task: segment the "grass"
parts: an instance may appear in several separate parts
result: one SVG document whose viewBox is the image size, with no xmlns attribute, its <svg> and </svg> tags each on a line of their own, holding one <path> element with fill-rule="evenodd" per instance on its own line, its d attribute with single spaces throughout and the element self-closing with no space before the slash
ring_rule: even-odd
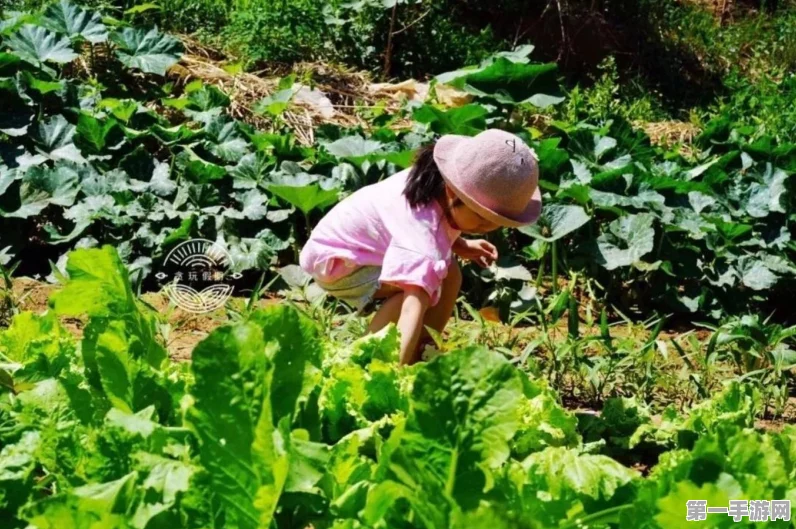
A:
<svg viewBox="0 0 796 529">
<path fill-rule="evenodd" d="M 740 333 L 731 321 L 720 329 L 665 330 L 662 320 L 654 319 L 640 323 L 621 320 L 608 324 L 604 319 L 591 325 L 578 324 L 578 334 L 572 332 L 573 319 L 566 315 L 554 322 L 540 312 L 513 313 L 509 322 L 497 321 L 495 310 L 474 308 L 462 299 L 444 336 L 436 336 L 436 347 L 426 348 L 426 358 L 471 345 L 481 345 L 502 353 L 520 369 L 545 378 L 560 394 L 565 407 L 575 410 L 600 410 L 609 397 L 635 397 L 647 403 L 655 414 L 672 404 L 682 410 L 704 401 L 720 390 L 724 382 L 738 378 L 756 382 L 768 405 L 759 422 L 764 428 L 779 429 L 784 425 L 796 423 L 796 398 L 790 396 L 793 391 L 793 375 L 785 371 L 776 379 L 758 379 L 749 375 L 761 365 L 755 362 L 751 371 L 737 358 L 754 350 L 747 342 L 740 341 L 717 344 L 717 331 Z M 294 303 L 322 327 L 324 334 L 337 341 L 350 342 L 366 334 L 367 320 L 338 303 L 321 298 L 309 302 L 303 292 L 293 290 L 274 295 L 258 286 L 249 297 L 232 297 L 225 308 L 209 314 L 191 314 L 170 304 L 164 293 L 145 293 L 141 299 L 162 315 L 161 333 L 170 355 L 175 360 L 190 361 L 190 351 L 215 328 L 236 319 L 254 308 L 277 302 Z M 0 299 L 14 299 L 14 311 L 47 311 L 47 300 L 56 286 L 25 278 L 17 278 L 0 288 Z M 796 331 L 764 326 L 770 336 L 770 344 L 758 336 L 756 347 L 765 349 L 790 344 Z M 78 337 L 82 335 L 84 322 L 78 319 L 63 321 L 66 328 Z M 5 328 L 10 320 L 10 315 L 0 326 Z"/>
</svg>

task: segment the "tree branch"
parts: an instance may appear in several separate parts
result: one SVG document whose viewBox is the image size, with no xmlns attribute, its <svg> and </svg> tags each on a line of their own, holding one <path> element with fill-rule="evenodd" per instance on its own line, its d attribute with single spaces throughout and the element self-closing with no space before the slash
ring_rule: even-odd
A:
<svg viewBox="0 0 796 529">
<path fill-rule="evenodd" d="M 391 59 L 394 33 L 394 29 L 397 13 L 397 2 L 393 6 L 390 21 L 388 37 L 385 53 L 385 58 L 382 76 L 385 81 L 388 77 L 391 70 Z"/>
</svg>

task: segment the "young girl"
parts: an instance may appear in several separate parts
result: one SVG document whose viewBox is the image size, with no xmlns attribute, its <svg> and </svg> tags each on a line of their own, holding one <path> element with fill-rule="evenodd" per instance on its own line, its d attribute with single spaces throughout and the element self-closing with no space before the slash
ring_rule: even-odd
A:
<svg viewBox="0 0 796 529">
<path fill-rule="evenodd" d="M 501 227 L 515 227 L 535 222 L 541 212 L 541 197 L 538 187 L 538 168 L 535 155 L 520 138 L 501 130 L 487 130 L 474 137 L 447 135 L 418 152 L 414 166 L 373 185 L 360 189 L 336 205 L 314 229 L 300 256 L 300 265 L 328 293 L 360 309 L 376 298 L 385 300 L 368 327 L 372 333 L 394 321 L 401 332 L 400 361 L 408 365 L 418 361 L 426 326 L 441 333 L 452 315 L 462 282 L 462 274 L 452 254 L 487 268 L 498 258 L 496 247 L 484 239 L 462 239 L 461 234 L 485 234 Z"/>
</svg>

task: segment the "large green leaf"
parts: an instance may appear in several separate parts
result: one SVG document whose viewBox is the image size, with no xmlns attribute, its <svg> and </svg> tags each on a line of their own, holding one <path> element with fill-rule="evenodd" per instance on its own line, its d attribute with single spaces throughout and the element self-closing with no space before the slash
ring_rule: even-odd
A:
<svg viewBox="0 0 796 529">
<path fill-rule="evenodd" d="M 559 523 L 561 519 L 566 519 L 570 511 L 578 512 L 572 507 L 580 502 L 588 513 L 598 512 L 612 506 L 612 500 L 618 491 L 631 487 L 638 474 L 610 458 L 602 455 L 580 454 L 577 449 L 559 448 L 551 447 L 529 456 L 521 465 L 527 470 L 527 480 L 523 487 L 524 505 L 533 519 L 539 520 L 546 526 Z"/>
<path fill-rule="evenodd" d="M 50 303 L 57 314 L 76 316 L 86 314 L 105 317 L 118 316 L 134 310 L 135 304 L 133 295 L 125 269 L 115 249 L 109 246 L 98 249 L 79 249 L 70 253 L 66 268 L 69 279 L 65 287 L 51 296 Z"/>
<path fill-rule="evenodd" d="M 30 430 L 22 434 L 18 442 L 11 444 L 6 444 L 0 451 L 0 488 L 3 492 L 3 504 L 0 508 L 0 515 L 11 517 L 16 516 L 16 510 L 26 502 L 33 491 L 34 481 L 34 472 L 36 468 L 36 451 L 40 449 L 41 441 L 41 436 L 39 432 Z"/>
<path fill-rule="evenodd" d="M 358 135 L 346 136 L 325 145 L 326 150 L 331 154 L 339 158 L 362 158 L 380 151 L 384 147 L 380 141 L 368 140 Z"/>
<path fill-rule="evenodd" d="M 40 65 L 45 62 L 67 63 L 77 58 L 77 54 L 72 49 L 70 40 L 65 37 L 61 37 L 43 27 L 27 24 L 18 31 L 7 38 L 4 43 L 7 46 L 21 58 L 36 65 Z"/>
<path fill-rule="evenodd" d="M 112 406 L 128 413 L 135 412 L 133 403 L 134 395 L 134 382 L 139 368 L 139 364 L 132 355 L 131 349 L 135 346 L 132 334 L 123 321 L 98 320 L 91 321 L 85 332 L 85 338 L 82 343 L 82 353 L 88 369 L 94 371 L 104 393 Z"/>
<path fill-rule="evenodd" d="M 226 175 L 226 171 L 223 166 L 204 160 L 189 147 L 185 147 L 183 151 L 177 156 L 176 161 L 177 165 L 183 167 L 187 178 L 191 181 L 200 184 L 204 184 L 221 179 Z"/>
<path fill-rule="evenodd" d="M 290 466 L 284 490 L 288 492 L 311 494 L 322 496 L 323 492 L 319 486 L 319 482 L 324 478 L 330 457 L 330 447 L 323 443 L 313 442 L 293 437 L 290 442 Z M 302 500 L 306 502 L 306 498 L 302 496 Z"/>
<path fill-rule="evenodd" d="M 72 352 L 70 336 L 60 324 L 52 312 L 41 316 L 28 312 L 16 314 L 7 330 L 0 332 L 0 351 L 11 361 L 23 363 L 33 360 L 42 355 L 48 358 L 56 358 L 62 351 L 68 353 Z"/>
<path fill-rule="evenodd" d="M 169 68 L 177 63 L 183 51 L 183 47 L 179 40 L 169 35 L 164 34 L 155 29 L 148 30 L 139 28 L 125 27 L 111 34 L 111 40 L 117 45 L 116 54 L 121 62 L 128 67 L 142 70 L 143 72 L 164 75 Z"/>
<path fill-rule="evenodd" d="M 493 476 L 493 472 L 509 459 L 509 443 L 516 433 L 520 419 L 520 403 L 523 398 L 523 390 L 519 372 L 500 355 L 480 348 L 469 348 L 444 355 L 419 369 L 413 386 L 410 412 L 405 431 L 394 434 L 399 444 L 391 456 L 390 467 L 394 481 L 400 482 L 425 502 L 428 497 L 435 497 L 438 509 L 443 507 L 446 497 L 464 509 L 471 509 L 477 506 Z"/>
<path fill-rule="evenodd" d="M 115 146 L 121 142 L 123 138 L 121 131 L 115 119 L 109 118 L 105 120 L 101 120 L 85 113 L 81 113 L 78 118 L 78 123 L 76 129 L 76 141 L 85 149 L 89 152 L 95 154 L 101 153 L 106 147 Z"/>
<path fill-rule="evenodd" d="M 42 18 L 41 23 L 45 26 L 54 31 L 65 34 L 71 38 L 80 37 L 94 44 L 105 42 L 108 37 L 107 27 L 101 21 L 100 13 L 91 13 L 74 4 L 69 0 L 61 0 L 50 5 Z"/>
<path fill-rule="evenodd" d="M 238 202 L 239 207 L 225 209 L 222 214 L 223 216 L 238 219 L 260 220 L 264 218 L 267 212 L 268 197 L 256 189 L 250 189 L 244 192 L 235 194 L 235 197 Z"/>
<path fill-rule="evenodd" d="M 525 379 L 524 384 L 525 399 L 520 400 L 521 418 L 520 427 L 512 443 L 512 455 L 516 458 L 521 458 L 550 446 L 559 446 L 574 447 L 580 443 L 580 437 L 578 433 L 578 420 L 574 414 L 561 406 L 557 399 L 557 395 L 540 380 Z"/>
<path fill-rule="evenodd" d="M 157 405 L 160 412 L 170 413 L 170 403 L 162 398 L 162 389 L 153 388 L 151 368 L 160 369 L 166 357 L 166 351 L 158 341 L 157 320 L 151 312 L 138 306 L 131 288 L 128 273 L 114 248 L 106 246 L 98 249 L 79 249 L 70 253 L 66 264 L 67 282 L 62 289 L 51 296 L 50 303 L 56 314 L 76 316 L 87 314 L 92 317 L 86 329 L 81 351 L 89 380 L 97 388 L 102 390 L 113 405 L 127 411 L 136 411 L 152 404 Z"/>
<path fill-rule="evenodd" d="M 0 52 L 0 77 L 12 77 L 20 68 L 21 59 L 16 55 L 12 53 Z"/>
<path fill-rule="evenodd" d="M 147 191 L 161 197 L 166 197 L 172 195 L 177 189 L 177 185 L 175 181 L 170 178 L 170 165 L 155 160 L 155 168 L 149 181 L 138 181 L 140 180 L 131 181 L 130 187 L 136 191 Z"/>
<path fill-rule="evenodd" d="M 778 282 L 779 278 L 766 264 L 765 262 L 757 258 L 749 256 L 743 256 L 738 262 L 736 267 L 744 285 L 754 290 L 762 291 L 770 289 Z"/>
<path fill-rule="evenodd" d="M 303 172 L 288 172 L 284 171 L 272 174 L 267 185 L 269 191 L 281 199 L 296 207 L 306 214 L 316 209 L 322 209 L 338 202 L 340 190 L 338 182 L 332 179 L 324 178 L 318 175 L 314 175 Z"/>
<path fill-rule="evenodd" d="M 440 135 L 455 134 L 473 136 L 486 129 L 486 116 L 488 112 L 482 105 L 470 104 L 464 106 L 447 110 L 442 110 L 430 105 L 424 105 L 416 109 L 413 114 L 413 118 L 419 122 L 428 124 L 429 129 Z"/>
<path fill-rule="evenodd" d="M 23 177 L 20 189 L 20 206 L 18 210 L 2 215 L 9 217 L 27 218 L 38 214 L 51 204 L 67 207 L 74 205 L 79 189 L 78 172 L 68 165 L 61 164 L 52 169 L 42 166 L 36 166 L 29 169 Z"/>
<path fill-rule="evenodd" d="M 237 189 L 249 189 L 257 187 L 264 179 L 269 163 L 256 153 L 252 153 L 242 157 L 235 166 L 230 169 L 230 173 L 233 179 L 233 187 Z"/>
<path fill-rule="evenodd" d="M 195 378 L 193 390 L 195 405 L 189 411 L 189 421 L 199 440 L 201 461 L 212 479 L 214 494 L 224 509 L 227 525 L 243 529 L 258 529 L 269 526 L 287 478 L 289 463 L 286 445 L 289 441 L 288 418 L 283 422 L 283 427 L 275 426 L 270 394 L 273 384 L 274 365 L 267 353 L 262 328 L 252 322 L 218 328 L 197 346 L 192 355 L 192 368 Z"/>
<path fill-rule="evenodd" d="M 79 150 L 75 145 L 73 139 L 76 131 L 76 127 L 70 123 L 61 115 L 56 115 L 45 121 L 40 122 L 33 136 L 39 147 L 39 151 L 52 160 L 66 160 L 78 163 L 85 163 L 86 161 Z"/>
<path fill-rule="evenodd" d="M 586 212 L 582 207 L 573 205 L 551 204 L 544 207 L 540 219 L 536 224 L 520 228 L 520 231 L 527 234 L 536 239 L 540 239 L 548 242 L 552 242 L 560 239 L 589 222 L 590 218 Z"/>
<path fill-rule="evenodd" d="M 747 195 L 741 199 L 741 203 L 745 205 L 746 211 L 750 216 L 758 218 L 764 218 L 771 212 L 786 213 L 782 199 L 786 197 L 787 190 L 786 185 L 790 175 L 782 169 L 774 168 L 771 164 L 767 164 L 766 168 L 760 178 L 761 182 L 752 182 L 746 191 Z"/>
<path fill-rule="evenodd" d="M 705 209 L 713 207 L 717 202 L 715 198 L 698 191 L 692 191 L 688 193 L 688 200 L 693 209 L 697 214 L 701 214 Z"/>
<path fill-rule="evenodd" d="M 543 64 L 526 64 L 513 61 L 505 57 L 500 57 L 489 65 L 472 71 L 462 70 L 453 75 L 449 74 L 438 77 L 439 81 L 480 96 L 489 96 L 502 103 L 514 104 L 527 102 L 541 108 L 560 103 L 564 98 L 557 95 L 560 91 L 556 77 L 557 65 L 553 63 Z"/>
<path fill-rule="evenodd" d="M 188 107 L 196 111 L 200 111 L 205 112 L 217 108 L 223 108 L 229 106 L 231 100 L 227 94 L 217 87 L 213 85 L 205 85 L 196 90 L 192 90 L 188 95 Z"/>
<path fill-rule="evenodd" d="M 337 359 L 335 364 L 330 366 L 323 380 L 318 401 L 321 417 L 324 437 L 331 440 L 338 440 L 361 428 L 365 428 L 387 416 L 406 411 L 407 400 L 401 391 L 401 379 L 393 368 L 395 364 L 373 359 L 365 366 L 357 365 L 357 361 L 364 361 L 363 357 L 354 353 L 347 362 L 345 355 Z M 397 337 L 394 329 L 382 343 L 388 344 Z"/>
<path fill-rule="evenodd" d="M 166 145 L 171 145 L 189 142 L 202 134 L 202 131 L 198 131 L 190 128 L 187 126 L 182 124 L 171 127 L 166 127 L 156 124 L 150 130 L 154 136 Z"/>
<path fill-rule="evenodd" d="M 240 238 L 229 236 L 226 240 L 234 271 L 239 272 L 247 270 L 261 270 L 274 265 L 277 253 L 290 247 L 290 241 L 281 239 L 268 228 L 264 228 L 253 237 Z"/>
<path fill-rule="evenodd" d="M 654 246 L 655 231 L 653 227 L 654 217 L 650 214 L 636 214 L 622 217 L 610 223 L 607 230 L 597 240 L 597 252 L 598 262 L 604 267 L 609 270 L 632 265 L 640 261 L 642 257 L 652 251 Z"/>
<path fill-rule="evenodd" d="M 173 504 L 180 493 L 187 493 L 190 489 L 191 479 L 198 469 L 191 464 L 183 461 L 170 459 L 147 453 L 139 453 L 136 458 L 136 466 L 140 469 L 146 468 L 150 471 L 142 485 L 146 489 L 153 490 L 161 495 L 165 504 Z"/>
<path fill-rule="evenodd" d="M 205 144 L 206 148 L 215 156 L 226 162 L 237 162 L 248 153 L 248 143 L 239 131 L 237 122 L 226 118 L 219 117 L 212 120 L 208 123 L 204 130 L 209 139 Z"/>
<path fill-rule="evenodd" d="M 296 310 L 286 305 L 277 305 L 256 313 L 252 317 L 252 321 L 260 326 L 266 341 L 271 345 L 278 345 L 272 356 L 274 375 L 270 396 L 274 423 L 278 423 L 284 417 L 292 417 L 301 396 L 306 397 L 319 380 L 322 349 L 317 329 L 314 323 Z"/>
<path fill-rule="evenodd" d="M 83 529 L 121 527 L 126 527 L 127 511 L 133 503 L 135 496 L 135 483 L 138 476 L 135 471 L 117 480 L 103 483 L 90 483 L 40 500 L 26 506 L 22 513 L 22 518 L 39 529 Z"/>
</svg>

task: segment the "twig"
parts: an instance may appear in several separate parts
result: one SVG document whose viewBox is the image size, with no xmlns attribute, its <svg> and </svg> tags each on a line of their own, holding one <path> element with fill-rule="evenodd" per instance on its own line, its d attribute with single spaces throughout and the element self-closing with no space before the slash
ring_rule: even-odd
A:
<svg viewBox="0 0 796 529">
<path fill-rule="evenodd" d="M 560 0 L 556 0 L 559 17 L 560 28 L 561 32 L 562 42 L 557 61 L 561 61 L 564 54 L 566 43 L 567 45 L 567 38 L 563 18 L 563 13 Z"/>
<path fill-rule="evenodd" d="M 385 52 L 385 60 L 382 75 L 382 79 L 387 79 L 391 70 L 391 60 L 392 50 L 394 31 L 394 27 L 397 15 L 397 1 L 393 6 L 391 16 L 387 44 Z"/>
<path fill-rule="evenodd" d="M 515 32 L 515 36 L 513 41 L 512 48 L 516 48 L 520 37 L 520 30 L 522 26 L 523 22 L 524 19 L 521 17 L 517 25 L 517 28 Z"/>
<path fill-rule="evenodd" d="M 305 107 L 305 117 L 309 124 L 308 130 L 308 134 L 309 144 L 312 145 L 315 143 L 314 134 L 314 128 L 312 125 L 313 122 L 309 112 Z"/>
<path fill-rule="evenodd" d="M 552 6 L 554 0 L 550 0 L 541 14 L 539 18 L 541 19 L 545 16 Z"/>
<path fill-rule="evenodd" d="M 418 23 L 421 20 L 427 16 L 431 11 L 431 9 L 429 9 L 413 21 L 402 28 L 394 32 L 393 35 L 397 35 L 407 30 Z"/>
</svg>

